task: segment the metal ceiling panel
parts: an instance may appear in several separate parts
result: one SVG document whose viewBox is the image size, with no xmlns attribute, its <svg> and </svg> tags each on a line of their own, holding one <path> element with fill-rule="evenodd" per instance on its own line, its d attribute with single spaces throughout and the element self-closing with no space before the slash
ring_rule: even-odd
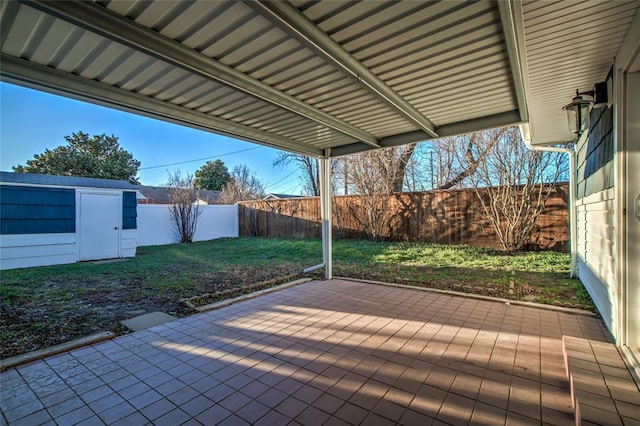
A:
<svg viewBox="0 0 640 426">
<path fill-rule="evenodd" d="M 504 44 L 500 18 L 496 4 L 489 2 L 452 2 L 411 2 L 395 5 L 372 2 L 365 4 L 314 4 L 303 10 L 304 14 L 376 74 L 392 89 L 438 125 L 476 118 L 484 114 L 486 99 L 478 98 L 473 105 L 467 105 L 464 115 L 459 108 L 454 116 L 450 114 L 442 95 L 451 98 L 451 93 L 430 94 L 447 83 L 447 79 L 455 76 L 486 72 L 487 64 L 503 70 L 497 83 L 501 88 L 512 87 L 509 60 Z M 517 108 L 512 89 L 492 98 L 494 103 L 490 108 L 493 112 L 504 112 Z M 456 84 L 467 92 L 487 89 L 483 82 L 475 82 L 458 78 Z M 410 128 L 402 127 L 398 132 L 409 132 Z M 467 104 L 473 99 L 466 96 Z"/>
<path fill-rule="evenodd" d="M 383 0 L 374 2 L 314 1 L 247 2 L 198 0 L 186 2 L 133 0 L 68 3 L 35 1 L 0 3 L 2 60 L 0 75 L 3 80 L 34 87 L 300 153 L 321 156 L 328 147 L 336 155 L 404 143 L 531 120 L 535 143 L 572 136 L 558 131 L 565 118 L 560 110 L 577 88 L 585 90 L 603 78 L 638 8 L 638 1 L 536 2 L 469 2 L 465 0 L 406 2 Z"/>
<path fill-rule="evenodd" d="M 526 49 L 531 112 L 530 128 L 532 140 L 535 144 L 546 144 L 572 141 L 576 136 L 567 129 L 566 116 L 561 108 L 570 102 L 577 89 L 584 91 L 591 90 L 596 82 L 604 81 L 630 25 L 638 10 L 639 1 L 611 1 L 589 0 L 578 2 L 556 2 L 524 1 L 522 7 L 525 44 Z"/>
</svg>

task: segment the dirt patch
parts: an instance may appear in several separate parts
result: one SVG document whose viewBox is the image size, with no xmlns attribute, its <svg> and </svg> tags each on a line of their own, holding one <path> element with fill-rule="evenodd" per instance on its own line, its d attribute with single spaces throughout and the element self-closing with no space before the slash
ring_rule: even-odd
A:
<svg viewBox="0 0 640 426">
<path fill-rule="evenodd" d="M 119 321 L 157 310 L 180 318 L 192 314 L 193 310 L 181 303 L 180 299 L 208 293 L 218 295 L 218 300 L 254 290 L 250 287 L 252 283 L 293 275 L 290 269 L 274 268 L 270 270 L 247 267 L 228 270 L 223 273 L 210 273 L 200 277 L 198 281 L 187 282 L 182 286 L 154 286 L 152 282 L 135 278 L 86 277 L 81 280 L 47 280 L 21 297 L 0 298 L 0 359 L 10 357 L 66 342 L 103 331 L 110 331 L 120 336 L 129 332 Z M 179 277 L 183 270 L 169 268 L 165 273 Z"/>
</svg>

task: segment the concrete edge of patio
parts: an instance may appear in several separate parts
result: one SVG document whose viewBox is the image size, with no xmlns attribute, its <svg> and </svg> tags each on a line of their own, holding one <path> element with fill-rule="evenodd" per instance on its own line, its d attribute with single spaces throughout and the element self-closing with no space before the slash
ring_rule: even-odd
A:
<svg viewBox="0 0 640 426">
<path fill-rule="evenodd" d="M 57 354 L 110 339 L 116 336 L 113 332 L 106 331 L 108 332 L 101 332 L 90 336 L 84 337 L 42 349 L 8 358 L 0 361 L 0 371 L 4 371 L 12 367 L 14 367 L 33 361 Z"/>
<path fill-rule="evenodd" d="M 302 284 L 314 280 L 311 278 L 304 278 L 296 280 L 272 287 L 245 294 L 232 298 L 223 300 L 194 308 L 198 312 L 204 312 L 220 308 L 265 294 Z"/>
<path fill-rule="evenodd" d="M 336 279 L 363 282 L 378 285 L 402 288 L 415 289 L 423 291 L 440 293 L 454 296 L 472 298 L 483 300 L 505 303 L 506 304 L 531 307 L 550 310 L 572 314 L 589 316 L 594 317 L 599 317 L 597 314 L 583 309 L 563 307 L 532 302 L 522 301 L 507 299 L 491 296 L 479 295 L 471 293 L 467 293 L 450 290 L 435 289 L 426 287 L 421 287 L 403 284 L 391 283 L 356 278 L 342 277 L 333 277 Z"/>
</svg>

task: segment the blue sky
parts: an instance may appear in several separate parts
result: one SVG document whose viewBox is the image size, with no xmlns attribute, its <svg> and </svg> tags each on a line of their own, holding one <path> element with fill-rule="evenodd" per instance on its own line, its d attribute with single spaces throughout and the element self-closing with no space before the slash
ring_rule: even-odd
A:
<svg viewBox="0 0 640 426">
<path fill-rule="evenodd" d="M 0 170 L 12 171 L 11 167 L 18 164 L 24 164 L 35 155 L 65 144 L 64 137 L 78 131 L 82 131 L 91 135 L 104 133 L 117 136 L 121 146 L 142 163 L 138 175 L 142 184 L 155 186 L 165 184 L 167 180 L 167 170 L 193 173 L 208 160 L 202 160 L 179 164 L 172 164 L 198 159 L 222 160 L 231 172 L 234 165 L 246 164 L 265 184 L 267 192 L 299 194 L 301 190 L 295 168 L 275 168 L 271 165 L 280 151 L 259 145 L 241 141 L 218 135 L 95 105 L 5 83 L 0 83 Z"/>
</svg>

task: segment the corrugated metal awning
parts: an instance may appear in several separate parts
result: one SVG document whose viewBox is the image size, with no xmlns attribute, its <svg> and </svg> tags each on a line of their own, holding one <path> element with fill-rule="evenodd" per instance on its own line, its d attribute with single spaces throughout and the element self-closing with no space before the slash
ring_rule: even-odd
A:
<svg viewBox="0 0 640 426">
<path fill-rule="evenodd" d="M 0 2 L 2 37 L 0 75 L 4 80 L 299 153 L 317 156 L 344 154 L 529 121 L 530 116 L 547 117 L 537 110 L 549 111 L 565 124 L 561 106 L 569 102 L 576 87 L 573 79 L 566 77 L 567 90 L 553 87 L 554 104 L 542 84 L 554 60 L 537 54 L 548 49 L 547 37 L 574 27 L 570 15 L 550 20 L 552 31 L 543 22 L 565 8 L 535 3 L 446 1 L 432 2 L 202 1 L 178 2 L 146 1 L 57 2 Z M 620 1 L 611 19 L 618 30 L 615 36 L 604 30 L 593 34 L 594 39 L 608 39 L 607 48 L 613 51 L 637 10 L 637 1 Z M 599 61 L 594 74 L 606 72 Z M 607 2 L 597 2 L 603 12 Z"/>
<path fill-rule="evenodd" d="M 526 52 L 528 84 L 528 102 L 530 106 L 530 120 L 531 138 L 536 145 L 572 141 L 576 136 L 568 130 L 567 119 L 561 108 L 570 102 L 577 89 L 584 91 L 592 90 L 595 83 L 604 81 L 624 40 L 628 35 L 632 21 L 637 18 L 640 1 L 599 1 L 590 0 L 579 2 L 567 2 L 525 1 L 522 8 Z"/>
</svg>

